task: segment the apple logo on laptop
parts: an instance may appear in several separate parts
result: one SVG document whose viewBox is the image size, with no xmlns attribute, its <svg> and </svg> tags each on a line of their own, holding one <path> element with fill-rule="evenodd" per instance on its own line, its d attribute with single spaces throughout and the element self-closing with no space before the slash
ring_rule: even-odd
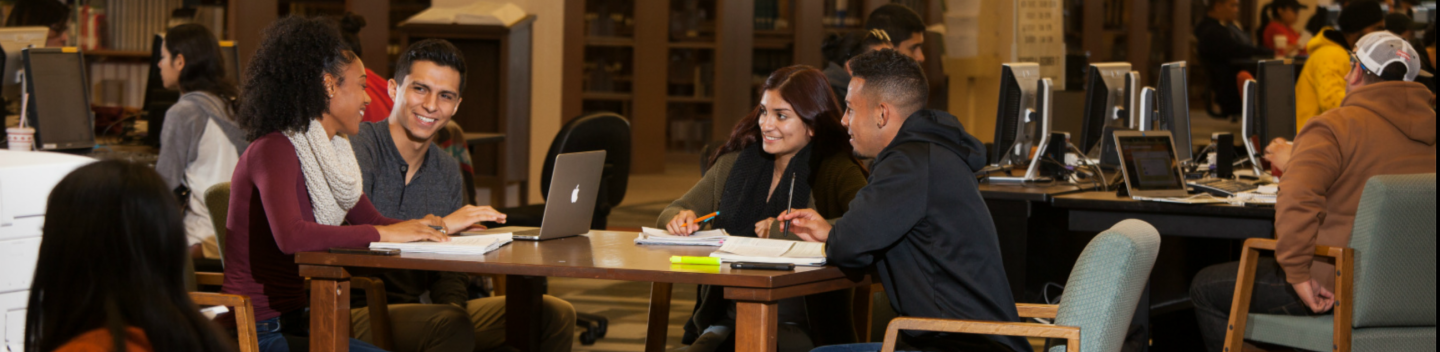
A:
<svg viewBox="0 0 1440 352">
<path fill-rule="evenodd" d="M 580 191 L 580 188 L 578 184 L 575 189 L 572 192 L 571 197 L 570 199 L 572 204 L 577 202 L 578 200 L 578 195 Z"/>
</svg>

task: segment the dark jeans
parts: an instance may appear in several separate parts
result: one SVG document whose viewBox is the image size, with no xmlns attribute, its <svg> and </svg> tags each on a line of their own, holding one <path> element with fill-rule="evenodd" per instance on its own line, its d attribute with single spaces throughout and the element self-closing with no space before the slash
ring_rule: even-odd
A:
<svg viewBox="0 0 1440 352">
<path fill-rule="evenodd" d="M 260 352 L 275 352 L 308 351 L 308 328 L 299 317 L 303 317 L 303 314 L 293 314 L 260 321 L 256 323 L 257 340 Z M 349 352 L 383 352 L 385 351 L 363 341 L 351 338 L 349 344 Z"/>
<path fill-rule="evenodd" d="M 1236 285 L 1239 262 L 1229 262 L 1208 267 L 1199 272 L 1194 279 L 1190 291 L 1190 297 L 1194 305 L 1200 331 L 1206 351 L 1222 351 Z M 1293 288 L 1285 279 L 1284 272 L 1274 258 L 1265 257 L 1258 260 L 1249 312 L 1265 314 L 1301 316 L 1314 315 L 1299 299 Z"/>
</svg>

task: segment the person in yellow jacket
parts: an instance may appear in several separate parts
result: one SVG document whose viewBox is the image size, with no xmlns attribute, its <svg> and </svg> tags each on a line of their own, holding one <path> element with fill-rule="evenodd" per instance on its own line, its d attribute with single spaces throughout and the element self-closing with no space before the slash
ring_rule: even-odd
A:
<svg viewBox="0 0 1440 352">
<path fill-rule="evenodd" d="M 1345 75 L 1350 71 L 1351 65 L 1350 50 L 1359 38 L 1369 33 L 1383 30 L 1385 12 L 1376 1 L 1353 1 L 1343 8 L 1338 19 L 1339 30 L 1328 28 L 1323 29 L 1306 44 L 1310 56 L 1297 80 L 1296 93 L 1297 132 L 1305 126 L 1309 119 L 1331 109 L 1339 107 L 1345 96 Z"/>
</svg>

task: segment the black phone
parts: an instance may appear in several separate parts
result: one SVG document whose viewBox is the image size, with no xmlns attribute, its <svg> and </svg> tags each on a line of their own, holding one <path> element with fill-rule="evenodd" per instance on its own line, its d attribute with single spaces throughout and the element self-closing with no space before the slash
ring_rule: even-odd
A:
<svg viewBox="0 0 1440 352">
<path fill-rule="evenodd" d="M 795 266 L 794 264 L 786 263 L 767 263 L 745 262 L 734 262 L 730 264 L 732 269 L 764 270 L 775 270 L 786 271 L 793 270 Z"/>
<path fill-rule="evenodd" d="M 389 256 L 395 256 L 400 254 L 402 250 L 396 249 L 382 249 L 360 248 L 351 248 L 335 247 L 328 250 L 331 254 L 355 254 L 366 255 Z"/>
</svg>

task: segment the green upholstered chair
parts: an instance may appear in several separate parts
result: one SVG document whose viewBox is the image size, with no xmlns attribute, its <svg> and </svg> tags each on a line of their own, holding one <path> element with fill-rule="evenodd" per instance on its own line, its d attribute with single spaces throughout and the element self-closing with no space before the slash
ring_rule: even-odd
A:
<svg viewBox="0 0 1440 352">
<path fill-rule="evenodd" d="M 889 323 L 882 351 L 892 352 L 900 330 L 915 330 L 1017 336 L 1063 339 L 1063 345 L 1053 346 L 1049 352 L 1119 351 L 1158 253 L 1160 242 L 1158 231 L 1148 223 L 1134 219 L 1123 221 L 1096 236 L 1084 249 L 1068 278 L 1063 298 L 1058 306 L 1022 304 L 1016 305 L 1021 317 L 1034 318 L 1054 318 L 1054 325 L 1012 322 L 993 322 L 916 318 L 898 318 Z"/>
<path fill-rule="evenodd" d="M 1242 351 L 1244 340 L 1318 351 L 1409 351 L 1434 350 L 1436 345 L 1436 274 L 1435 269 L 1436 247 L 1436 174 L 1375 176 L 1367 182 L 1357 212 L 1349 248 L 1317 246 L 1315 255 L 1335 258 L 1336 272 L 1335 308 L 1330 315 L 1299 317 L 1258 314 L 1236 314 L 1248 311 L 1254 272 L 1260 250 L 1275 250 L 1275 240 L 1252 239 L 1246 242 L 1227 334 L 1226 351 Z M 1243 338 L 1236 331 L 1244 331 Z"/>
</svg>

